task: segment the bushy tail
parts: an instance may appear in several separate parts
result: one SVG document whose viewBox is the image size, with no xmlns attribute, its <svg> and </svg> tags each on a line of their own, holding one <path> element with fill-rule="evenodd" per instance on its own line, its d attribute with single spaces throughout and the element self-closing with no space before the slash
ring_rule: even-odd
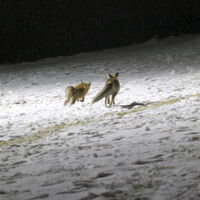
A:
<svg viewBox="0 0 200 200">
<path fill-rule="evenodd" d="M 95 103 L 103 98 L 108 94 L 110 89 L 111 89 L 111 85 L 106 85 L 94 98 L 92 101 L 92 104 Z"/>
<path fill-rule="evenodd" d="M 74 92 L 74 88 L 71 86 L 70 86 L 66 88 L 65 93 L 65 99 L 64 104 L 65 106 L 68 102 L 69 103 L 71 97 L 73 96 Z"/>
</svg>

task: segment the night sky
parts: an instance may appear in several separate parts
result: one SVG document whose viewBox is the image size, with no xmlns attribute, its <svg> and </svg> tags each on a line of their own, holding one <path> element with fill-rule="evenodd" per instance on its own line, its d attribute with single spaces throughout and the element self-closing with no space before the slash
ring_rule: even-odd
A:
<svg viewBox="0 0 200 200">
<path fill-rule="evenodd" d="M 99 50 L 143 42 L 153 37 L 162 38 L 171 35 L 179 35 L 191 33 L 195 34 L 200 32 L 200 0 L 105 0 L 43 0 L 39 1 L 27 0 L 0 0 L 0 63 L 17 63 L 25 61 L 32 61 L 42 58 L 76 54 L 81 52 Z"/>
</svg>

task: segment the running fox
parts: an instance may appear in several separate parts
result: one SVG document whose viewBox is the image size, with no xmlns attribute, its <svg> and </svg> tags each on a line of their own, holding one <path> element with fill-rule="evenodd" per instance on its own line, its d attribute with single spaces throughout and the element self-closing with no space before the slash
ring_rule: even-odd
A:
<svg viewBox="0 0 200 200">
<path fill-rule="evenodd" d="M 115 97 L 118 93 L 120 88 L 120 86 L 119 82 L 117 78 L 119 73 L 114 74 L 116 75 L 112 75 L 108 74 L 108 78 L 106 82 L 104 87 L 103 88 L 94 98 L 92 102 L 93 103 L 94 103 L 100 100 L 105 97 L 105 105 L 106 107 L 110 107 L 110 106 L 115 104 Z M 110 97 L 110 96 L 112 96 L 111 100 Z"/>
<path fill-rule="evenodd" d="M 67 105 L 69 102 L 71 106 L 73 104 L 77 101 L 79 101 L 83 102 L 86 94 L 87 94 L 90 88 L 91 83 L 87 83 L 81 82 L 81 83 L 75 86 L 70 86 L 65 89 L 65 98 L 64 105 Z"/>
</svg>

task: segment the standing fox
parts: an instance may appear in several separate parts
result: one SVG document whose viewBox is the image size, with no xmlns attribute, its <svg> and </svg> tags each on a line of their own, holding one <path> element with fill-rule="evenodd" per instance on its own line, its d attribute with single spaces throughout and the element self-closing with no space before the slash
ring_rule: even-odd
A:
<svg viewBox="0 0 200 200">
<path fill-rule="evenodd" d="M 108 78 L 106 82 L 104 87 L 103 88 L 94 98 L 92 102 L 93 103 L 94 103 L 100 100 L 105 97 L 105 105 L 106 107 L 110 107 L 111 105 L 115 105 L 115 97 L 118 93 L 120 88 L 120 86 L 119 82 L 117 78 L 119 73 L 114 74 L 116 75 L 112 75 L 108 74 Z M 110 100 L 110 96 L 112 96 L 112 97 Z"/>
<path fill-rule="evenodd" d="M 75 86 L 70 86 L 65 89 L 65 100 L 64 105 L 67 105 L 69 102 L 71 106 L 73 104 L 77 101 L 79 101 L 83 102 L 86 94 L 87 94 L 90 88 L 91 83 L 87 83 L 81 82 L 81 83 Z"/>
</svg>

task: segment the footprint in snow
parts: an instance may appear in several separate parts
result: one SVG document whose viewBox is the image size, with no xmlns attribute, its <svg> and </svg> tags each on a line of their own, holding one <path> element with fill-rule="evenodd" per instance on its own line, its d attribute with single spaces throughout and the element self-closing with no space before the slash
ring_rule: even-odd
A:
<svg viewBox="0 0 200 200">
<path fill-rule="evenodd" d="M 95 179 L 107 177 L 113 175 L 113 173 L 107 172 L 101 172 L 97 174 L 95 178 Z"/>
</svg>

